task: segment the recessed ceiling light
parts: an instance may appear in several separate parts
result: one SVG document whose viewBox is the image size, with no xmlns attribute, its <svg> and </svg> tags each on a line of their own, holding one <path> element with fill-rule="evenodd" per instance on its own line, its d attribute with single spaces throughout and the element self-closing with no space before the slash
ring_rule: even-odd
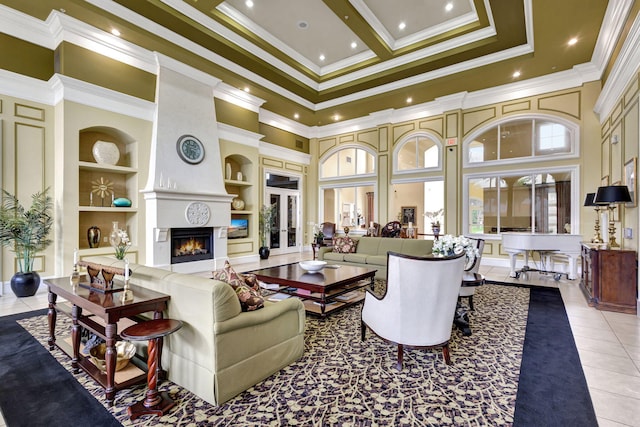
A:
<svg viewBox="0 0 640 427">
<path fill-rule="evenodd" d="M 326 59 L 324 54 L 322 54 L 319 56 L 319 60 L 321 61 L 324 61 Z"/>
<path fill-rule="evenodd" d="M 253 1 L 249 0 L 246 0 L 245 3 L 245 4 L 248 8 L 252 8 L 254 5 Z"/>
<path fill-rule="evenodd" d="M 299 119 L 299 114 L 297 113 L 294 114 L 294 119 L 297 119 L 295 120 Z"/>
<path fill-rule="evenodd" d="M 114 28 L 112 28 L 111 31 L 111 33 L 115 36 L 119 37 L 121 35 L 120 31 Z"/>
<path fill-rule="evenodd" d="M 250 88 L 249 87 L 245 87 L 243 90 L 244 90 L 244 92 L 248 93 L 250 92 Z"/>
<path fill-rule="evenodd" d="M 300 30 L 301 29 L 305 30 L 309 28 L 309 23 L 306 21 L 299 21 L 297 22 L 297 26 Z"/>
<path fill-rule="evenodd" d="M 338 121 L 340 120 L 340 116 L 337 114 L 335 114 L 333 118 L 335 120 L 333 121 Z"/>
<path fill-rule="evenodd" d="M 452 10 L 453 8 L 453 4 L 452 2 L 448 2 L 445 6 L 445 9 L 447 12 Z"/>
<path fill-rule="evenodd" d="M 406 24 L 405 22 L 401 22 L 398 26 L 398 27 L 400 30 L 404 30 L 406 28 Z"/>
<path fill-rule="evenodd" d="M 568 42 L 568 45 L 571 46 L 575 45 L 577 43 L 578 39 L 575 37 L 571 38 Z"/>
<path fill-rule="evenodd" d="M 352 42 L 350 46 L 351 46 L 352 49 L 355 49 L 357 47 L 357 43 L 355 42 L 356 41 Z"/>
<path fill-rule="evenodd" d="M 517 78 L 521 76 L 521 72 L 520 71 L 516 71 L 513 73 L 513 77 L 516 78 Z"/>
<path fill-rule="evenodd" d="M 412 97 L 408 97 L 406 100 L 407 105 L 408 104 L 412 103 Z"/>
</svg>

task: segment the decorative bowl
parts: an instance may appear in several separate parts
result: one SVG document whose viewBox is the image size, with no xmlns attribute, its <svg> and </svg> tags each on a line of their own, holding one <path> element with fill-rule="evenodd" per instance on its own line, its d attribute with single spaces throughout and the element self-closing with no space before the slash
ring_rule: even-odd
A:
<svg viewBox="0 0 640 427">
<path fill-rule="evenodd" d="M 116 165 L 120 157 L 120 153 L 118 147 L 115 143 L 111 142 L 103 141 L 96 141 L 92 148 L 92 152 L 93 156 L 97 163 L 101 164 Z"/>
<path fill-rule="evenodd" d="M 319 271 L 323 269 L 326 265 L 326 261 L 314 260 L 312 261 L 300 261 L 299 264 L 300 267 L 309 273 L 314 273 Z"/>
<path fill-rule="evenodd" d="M 132 203 L 130 199 L 126 198 L 117 198 L 113 201 L 113 205 L 116 207 L 131 207 Z"/>
<path fill-rule="evenodd" d="M 116 366 L 115 370 L 118 371 L 126 367 L 131 359 L 136 353 L 136 348 L 132 343 L 125 341 L 118 341 L 115 346 L 116 350 Z M 90 349 L 91 358 L 93 362 L 102 372 L 106 372 L 106 363 L 105 359 L 106 347 L 106 343 L 102 343 Z"/>
</svg>

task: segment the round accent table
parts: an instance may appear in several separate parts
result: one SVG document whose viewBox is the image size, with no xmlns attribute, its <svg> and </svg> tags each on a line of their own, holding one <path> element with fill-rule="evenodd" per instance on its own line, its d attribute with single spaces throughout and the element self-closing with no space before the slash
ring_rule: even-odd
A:
<svg viewBox="0 0 640 427">
<path fill-rule="evenodd" d="M 176 404 L 169 396 L 167 392 L 158 393 L 157 386 L 158 374 L 157 370 L 162 344 L 162 337 L 166 336 L 180 329 L 183 325 L 182 321 L 170 319 L 156 319 L 133 325 L 123 330 L 120 335 L 123 339 L 137 341 L 148 340 L 148 363 L 147 384 L 148 388 L 145 399 L 138 402 L 128 407 L 128 413 L 132 421 L 142 415 L 150 414 L 162 416 L 171 408 Z"/>
</svg>

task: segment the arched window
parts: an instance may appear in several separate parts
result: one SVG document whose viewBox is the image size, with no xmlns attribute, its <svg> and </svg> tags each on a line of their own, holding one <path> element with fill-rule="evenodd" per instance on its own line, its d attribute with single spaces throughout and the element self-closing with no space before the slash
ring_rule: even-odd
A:
<svg viewBox="0 0 640 427">
<path fill-rule="evenodd" d="M 466 145 L 466 163 L 470 165 L 491 161 L 502 161 L 509 162 L 514 160 L 531 159 L 544 156 L 556 155 L 570 156 L 576 153 L 576 146 L 578 127 L 574 124 L 554 117 L 540 116 L 523 118 L 509 119 L 493 125 L 489 128 L 482 129 L 468 138 Z"/>
<path fill-rule="evenodd" d="M 363 149 L 352 147 L 346 147 L 335 152 L 322 161 L 320 167 L 320 178 L 332 178 L 354 176 L 366 174 L 375 174 L 375 159 L 374 155 Z"/>
<path fill-rule="evenodd" d="M 400 142 L 394 152 L 394 171 L 412 171 L 428 169 L 439 169 L 441 166 L 441 144 L 431 135 L 424 133 L 412 135 Z"/>
</svg>

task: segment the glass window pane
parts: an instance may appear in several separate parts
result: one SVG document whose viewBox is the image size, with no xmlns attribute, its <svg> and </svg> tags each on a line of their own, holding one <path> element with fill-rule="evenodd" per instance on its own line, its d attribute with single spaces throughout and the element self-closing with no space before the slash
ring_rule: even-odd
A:
<svg viewBox="0 0 640 427">
<path fill-rule="evenodd" d="M 331 177 L 338 177 L 338 153 L 335 153 L 327 158 L 321 165 L 320 175 L 324 178 Z"/>
<path fill-rule="evenodd" d="M 505 208 L 501 211 L 500 226 L 501 232 L 526 232 L 531 231 L 531 214 L 532 200 L 531 196 L 532 186 L 532 181 L 531 176 L 519 176 L 503 177 L 506 185 L 501 195 L 501 204 Z"/>
<path fill-rule="evenodd" d="M 481 151 L 483 156 L 479 161 L 497 160 L 498 156 L 497 146 L 498 142 L 498 128 L 494 127 L 481 134 L 476 138 L 474 142 L 483 147 Z M 476 147 L 476 154 L 480 151 Z M 471 162 L 471 155 L 469 159 Z"/>
<path fill-rule="evenodd" d="M 353 148 L 348 148 L 341 150 L 337 153 L 339 157 L 339 176 L 351 176 L 356 174 L 356 158 L 355 154 L 356 150 Z"/>
<path fill-rule="evenodd" d="M 410 170 L 415 169 L 418 167 L 416 155 L 416 139 L 411 139 L 402 146 L 398 152 L 398 157 L 397 161 L 398 166 L 398 170 Z"/>
<path fill-rule="evenodd" d="M 485 203 L 485 187 L 488 180 L 484 178 L 478 178 L 476 179 L 470 179 L 468 184 L 469 206 L 468 229 L 470 233 L 489 233 L 492 231 L 484 229 Z"/>
<path fill-rule="evenodd" d="M 532 120 L 520 120 L 507 123 L 500 126 L 500 159 L 504 159 L 526 157 L 532 156 Z"/>
<path fill-rule="evenodd" d="M 563 125 L 547 121 L 536 121 L 536 128 L 537 138 L 535 146 L 535 155 L 542 155 L 556 153 L 567 153 L 571 151 L 571 133 L 569 129 Z"/>
</svg>

